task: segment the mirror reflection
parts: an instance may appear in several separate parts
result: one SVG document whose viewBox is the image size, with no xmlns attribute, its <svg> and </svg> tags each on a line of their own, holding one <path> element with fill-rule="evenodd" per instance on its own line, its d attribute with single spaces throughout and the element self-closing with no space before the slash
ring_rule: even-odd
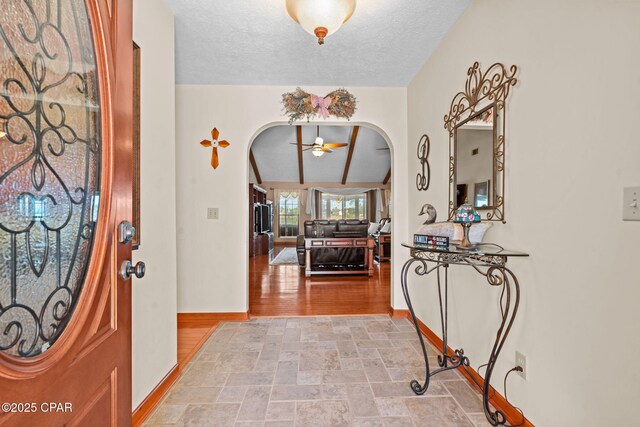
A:
<svg viewBox="0 0 640 427">
<path fill-rule="evenodd" d="M 493 207 L 495 194 L 491 187 L 495 177 L 494 164 L 495 106 L 490 106 L 459 125 L 456 129 L 455 136 L 455 185 L 456 191 L 455 208 L 465 203 L 471 204 L 477 209 L 487 209 Z"/>
</svg>

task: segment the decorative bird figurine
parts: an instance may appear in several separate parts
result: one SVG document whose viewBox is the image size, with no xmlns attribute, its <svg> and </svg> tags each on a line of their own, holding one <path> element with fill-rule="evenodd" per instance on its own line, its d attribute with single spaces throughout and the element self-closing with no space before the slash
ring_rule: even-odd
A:
<svg viewBox="0 0 640 427">
<path fill-rule="evenodd" d="M 211 132 L 212 141 L 210 141 L 205 139 L 200 142 L 201 145 L 205 147 L 213 147 L 212 149 L 211 166 L 215 169 L 219 166 L 218 147 L 222 147 L 223 148 L 227 147 L 231 144 L 226 140 L 218 141 L 219 135 L 219 131 L 215 127 Z"/>
<path fill-rule="evenodd" d="M 428 203 L 423 205 L 419 215 L 420 216 L 427 214 L 427 218 L 425 222 L 422 224 L 426 224 L 424 225 L 435 223 L 437 216 L 437 212 L 435 208 L 430 204 L 429 205 Z"/>
</svg>

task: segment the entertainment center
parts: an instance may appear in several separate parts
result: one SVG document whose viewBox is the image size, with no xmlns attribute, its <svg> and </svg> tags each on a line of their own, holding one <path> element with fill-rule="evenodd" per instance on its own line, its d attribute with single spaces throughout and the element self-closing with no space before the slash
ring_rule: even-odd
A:
<svg viewBox="0 0 640 427">
<path fill-rule="evenodd" d="M 273 205 L 271 201 L 267 200 L 267 191 L 258 186 L 253 184 L 249 184 L 249 256 L 252 257 L 258 255 L 272 255 L 274 247 L 273 218 Z"/>
</svg>

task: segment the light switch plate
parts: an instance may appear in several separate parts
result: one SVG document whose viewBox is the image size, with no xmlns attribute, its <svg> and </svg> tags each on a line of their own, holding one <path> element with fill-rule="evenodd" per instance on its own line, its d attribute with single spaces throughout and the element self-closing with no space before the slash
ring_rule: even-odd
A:
<svg viewBox="0 0 640 427">
<path fill-rule="evenodd" d="M 623 220 L 628 221 L 640 221 L 640 187 L 624 187 L 623 204 Z"/>
<path fill-rule="evenodd" d="M 219 219 L 219 209 L 217 208 L 208 208 L 207 211 L 207 219 L 212 219 L 216 220 Z"/>
</svg>

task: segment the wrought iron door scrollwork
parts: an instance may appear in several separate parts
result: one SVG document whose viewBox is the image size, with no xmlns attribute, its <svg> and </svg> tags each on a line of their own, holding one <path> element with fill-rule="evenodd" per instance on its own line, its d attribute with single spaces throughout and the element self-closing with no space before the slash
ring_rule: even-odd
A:
<svg viewBox="0 0 640 427">
<path fill-rule="evenodd" d="M 418 173 L 416 177 L 416 184 L 418 191 L 425 191 L 429 188 L 430 184 L 431 175 L 430 166 L 428 159 L 430 151 L 430 141 L 428 135 L 424 134 L 420 139 L 418 143 L 417 152 L 417 156 L 420 161 L 421 167 L 422 168 L 421 173 Z"/>
<path fill-rule="evenodd" d="M 0 122 L 6 135 L 0 143 L 0 350 L 12 356 L 30 357 L 47 350 L 61 334 L 69 320 L 81 291 L 93 243 L 100 182 L 100 111 L 95 59 L 89 22 L 84 0 L 54 1 L 7 0 L 0 12 L 0 49 L 6 53 L 0 78 Z"/>
</svg>

